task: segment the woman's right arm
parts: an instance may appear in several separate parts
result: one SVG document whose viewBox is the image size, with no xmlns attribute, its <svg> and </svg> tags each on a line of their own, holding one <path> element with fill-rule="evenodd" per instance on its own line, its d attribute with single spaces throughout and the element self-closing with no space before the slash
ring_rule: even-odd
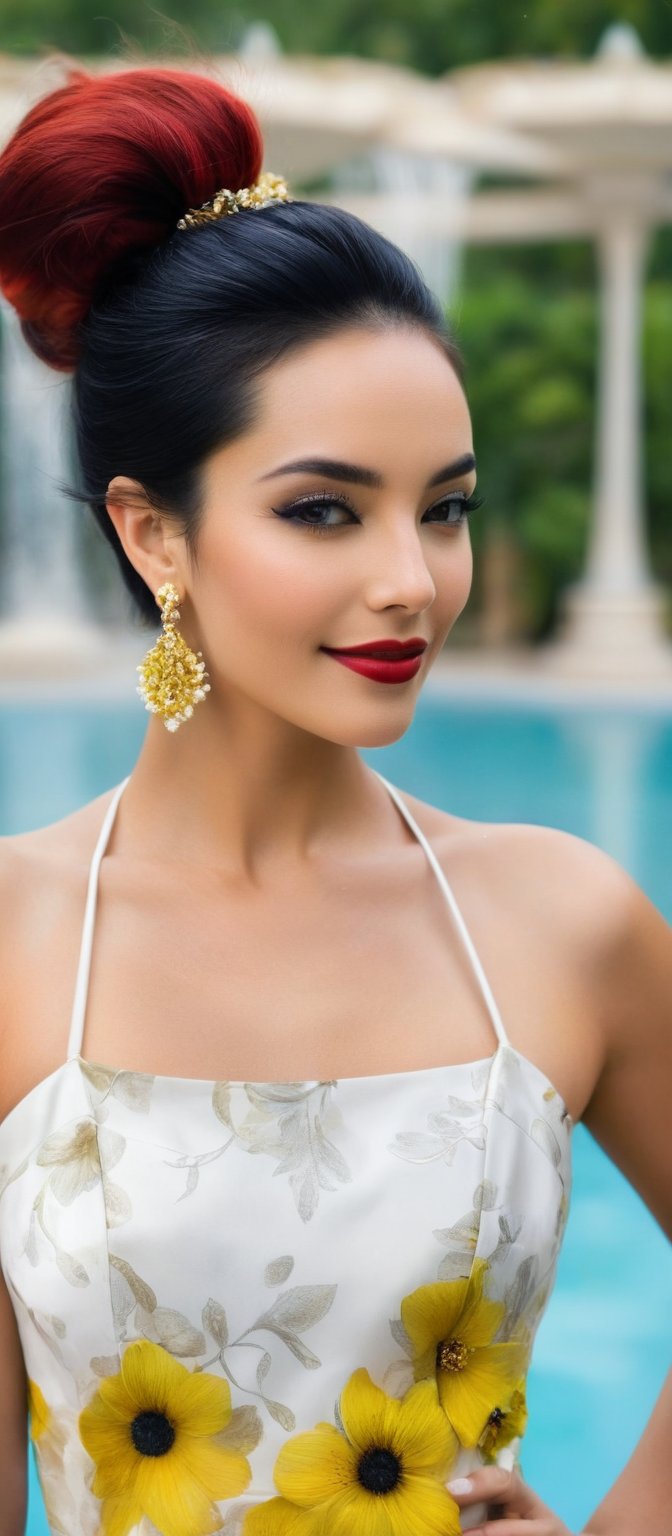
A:
<svg viewBox="0 0 672 1536">
<path fill-rule="evenodd" d="M 27 1383 L 21 1346 L 14 1312 L 4 1278 L 0 1270 L 0 1536 L 24 1536 L 27 1512 Z"/>
<path fill-rule="evenodd" d="M 15 1314 L 1 1267 L 0 1270 L 0 1536 L 24 1536 L 27 1512 L 27 1449 L 28 1441 L 26 1373 Z M 2 1001 L 0 1007 L 0 1077 L 4 1078 L 11 1065 L 10 1023 L 15 1014 L 15 990 L 21 967 L 17 962 L 17 915 L 22 909 L 23 884 L 21 866 L 10 839 L 0 839 L 0 975 L 2 979 Z M 9 1082 L 0 1082 L 0 1119 L 13 1101 Z"/>
</svg>

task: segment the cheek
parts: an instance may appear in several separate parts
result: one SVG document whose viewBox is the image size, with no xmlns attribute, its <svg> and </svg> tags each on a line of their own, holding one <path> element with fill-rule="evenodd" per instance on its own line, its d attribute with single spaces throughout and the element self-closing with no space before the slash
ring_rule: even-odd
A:
<svg viewBox="0 0 672 1536">
<path fill-rule="evenodd" d="M 266 537 L 240 545 L 229 542 L 226 548 L 204 549 L 201 564 L 205 579 L 201 584 L 199 607 L 204 637 L 206 631 L 219 652 L 224 644 L 229 653 L 244 646 L 259 651 L 304 640 L 314 648 L 328 640 L 330 618 L 343 598 L 344 573 L 342 562 L 327 557 L 329 552 L 315 547 L 321 536 L 304 535 L 303 541 L 295 530 L 279 529 L 280 537 Z"/>
<path fill-rule="evenodd" d="M 435 605 L 437 623 L 451 625 L 459 616 L 466 604 L 470 593 L 473 575 L 473 554 L 468 529 L 464 528 L 452 543 L 434 574 L 437 595 Z"/>
</svg>

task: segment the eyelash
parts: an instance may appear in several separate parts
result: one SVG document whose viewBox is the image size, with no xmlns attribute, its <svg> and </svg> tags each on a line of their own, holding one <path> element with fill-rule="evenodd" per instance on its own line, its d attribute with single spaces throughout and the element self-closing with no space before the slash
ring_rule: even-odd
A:
<svg viewBox="0 0 672 1536">
<path fill-rule="evenodd" d="M 305 529 L 314 534 L 328 534 L 350 525 L 342 523 L 330 525 L 306 522 L 297 514 L 297 508 L 306 507 L 340 505 L 350 512 L 355 513 L 347 497 L 339 493 L 330 492 L 312 495 L 293 502 L 286 506 L 272 509 L 277 516 Z M 443 526 L 460 527 L 471 512 L 483 506 L 485 498 L 473 495 L 468 497 L 463 493 L 454 493 L 427 510 L 436 511 L 445 506 L 459 504 L 462 516 L 454 522 L 445 521 Z"/>
</svg>

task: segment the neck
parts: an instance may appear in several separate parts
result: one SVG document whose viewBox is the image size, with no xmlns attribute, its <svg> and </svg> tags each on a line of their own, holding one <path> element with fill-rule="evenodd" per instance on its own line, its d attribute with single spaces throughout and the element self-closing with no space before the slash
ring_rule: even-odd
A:
<svg viewBox="0 0 672 1536">
<path fill-rule="evenodd" d="M 318 738 L 274 716 L 247 722 L 245 730 L 230 719 L 223 728 L 214 711 L 204 719 L 210 700 L 179 731 L 169 735 L 159 717 L 153 717 L 125 794 L 123 819 L 128 845 L 138 857 L 208 866 L 256 883 L 276 868 L 305 865 L 323 855 L 362 857 L 363 843 L 373 851 L 400 842 L 399 817 L 385 790 L 362 761 L 355 747 Z"/>
</svg>

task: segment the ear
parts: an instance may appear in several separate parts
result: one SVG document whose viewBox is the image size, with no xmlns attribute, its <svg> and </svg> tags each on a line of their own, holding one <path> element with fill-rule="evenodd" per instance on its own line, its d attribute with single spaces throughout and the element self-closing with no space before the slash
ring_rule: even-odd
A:
<svg viewBox="0 0 672 1536">
<path fill-rule="evenodd" d="M 138 481 L 118 474 L 110 481 L 105 498 L 107 511 L 128 559 L 154 594 L 164 582 L 172 580 L 182 592 L 184 584 L 180 559 L 181 547 L 174 523 L 153 506 L 142 484 Z"/>
</svg>

